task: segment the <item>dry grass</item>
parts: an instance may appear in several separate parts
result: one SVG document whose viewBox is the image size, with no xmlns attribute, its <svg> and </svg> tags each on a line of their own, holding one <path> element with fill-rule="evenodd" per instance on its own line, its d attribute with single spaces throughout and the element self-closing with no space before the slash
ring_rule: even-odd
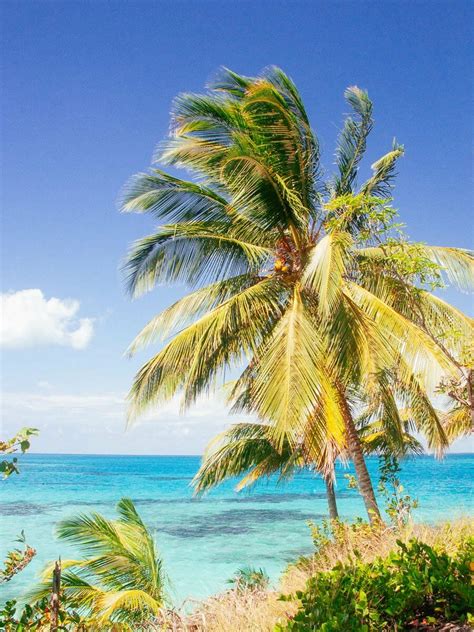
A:
<svg viewBox="0 0 474 632">
<path fill-rule="evenodd" d="M 400 531 L 389 528 L 371 529 L 365 525 L 348 526 L 340 524 L 335 531 L 335 538 L 329 542 L 320 537 L 320 551 L 311 558 L 305 558 L 290 566 L 282 577 L 277 591 L 240 591 L 230 590 L 198 604 L 193 613 L 188 616 L 181 616 L 177 613 L 168 615 L 167 630 L 174 632 L 272 632 L 277 622 L 285 619 L 293 614 L 297 608 L 297 602 L 278 601 L 279 594 L 291 594 L 304 588 L 308 578 L 315 572 L 329 569 L 339 562 L 348 562 L 357 552 L 363 560 L 369 562 L 379 556 L 385 556 L 396 547 L 396 540 L 407 541 L 415 537 L 430 545 L 453 554 L 461 542 L 470 536 L 474 536 L 474 522 L 466 519 L 436 526 L 422 525 L 410 525 Z"/>
<path fill-rule="evenodd" d="M 383 527 L 379 529 L 372 529 L 365 524 L 361 525 L 354 525 L 340 524 L 335 530 L 335 539 L 322 546 L 314 557 L 307 558 L 290 566 L 283 575 L 280 582 L 281 590 L 284 594 L 292 593 L 303 588 L 309 576 L 318 571 L 331 570 L 337 563 L 345 563 L 355 558 L 356 552 L 362 561 L 369 562 L 378 557 L 385 557 L 397 547 L 397 539 L 407 543 L 411 538 L 416 538 L 431 546 L 442 550 L 449 554 L 454 554 L 460 543 L 470 536 L 474 536 L 474 522 L 466 518 L 451 522 L 442 523 L 434 526 L 423 524 L 410 524 L 400 530 L 389 527 Z"/>
</svg>

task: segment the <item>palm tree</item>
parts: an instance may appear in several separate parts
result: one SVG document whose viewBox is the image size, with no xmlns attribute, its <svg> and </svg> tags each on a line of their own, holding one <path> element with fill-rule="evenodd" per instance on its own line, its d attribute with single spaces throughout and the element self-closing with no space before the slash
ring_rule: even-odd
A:
<svg viewBox="0 0 474 632">
<path fill-rule="evenodd" d="M 210 442 L 203 456 L 201 465 L 192 482 L 196 494 L 202 494 L 230 478 L 243 477 L 236 486 L 236 492 L 251 486 L 261 479 L 278 475 L 278 482 L 282 482 L 292 477 L 299 469 L 315 469 L 320 472 L 325 482 L 329 514 L 331 520 L 338 520 L 338 513 L 334 482 L 334 464 L 337 456 L 344 458 L 344 451 L 339 451 L 335 445 L 323 455 L 319 454 L 316 462 L 311 459 L 311 452 L 306 449 L 302 440 L 296 449 L 286 439 L 281 450 L 275 448 L 273 430 L 268 424 L 246 422 L 234 425 L 218 435 Z M 394 431 L 392 423 L 386 424 L 383 419 L 371 420 L 371 413 L 366 413 L 357 420 L 358 433 L 361 439 L 365 454 L 383 454 L 388 453 L 401 457 L 422 452 L 422 447 L 416 438 L 410 434 L 410 421 L 406 418 L 401 424 L 401 432 Z"/>
<path fill-rule="evenodd" d="M 62 561 L 62 598 L 66 604 L 93 618 L 103 630 L 107 624 L 120 623 L 123 629 L 134 629 L 133 624 L 158 614 L 164 605 L 165 597 L 165 574 L 152 537 L 137 512 L 131 499 L 122 498 L 117 505 L 118 520 L 110 520 L 99 514 L 82 515 L 62 521 L 56 528 L 60 539 L 80 547 L 84 553 L 84 558 Z M 53 565 L 48 565 L 43 574 L 43 582 L 31 592 L 30 599 L 37 600 L 50 594 Z"/>
<path fill-rule="evenodd" d="M 131 343 L 130 354 L 152 342 L 172 336 L 171 340 L 139 370 L 130 393 L 130 418 L 180 392 L 184 409 L 209 390 L 228 366 L 244 366 L 241 379 L 245 385 L 251 376 L 253 409 L 261 419 L 270 422 L 280 452 L 287 436 L 294 446 L 311 416 L 314 421 L 311 436 L 316 451 L 326 442 L 340 444 L 346 439 L 367 510 L 373 520 L 380 516 L 356 429 L 350 395 L 353 385 L 370 395 L 381 393 L 395 365 L 399 383 L 410 384 L 431 445 L 443 448 L 448 441 L 426 394 L 444 374 L 459 377 L 458 368 L 438 341 L 436 334 L 454 322 L 465 338 L 472 329 L 472 321 L 425 289 L 427 281 L 438 280 L 441 263 L 451 281 L 464 285 L 473 283 L 473 257 L 463 250 L 413 244 L 393 234 L 393 210 L 387 204 L 397 159 L 404 153 L 399 144 L 373 164 L 373 175 L 357 187 L 358 170 L 372 125 L 372 104 L 366 92 L 354 86 L 344 93 L 354 115 L 346 119 L 338 140 L 335 177 L 322 182 L 318 144 L 296 87 L 280 69 L 270 68 L 254 79 L 224 70 L 205 95 L 183 94 L 174 102 L 172 137 L 160 148 L 157 158 L 168 165 L 187 168 L 197 176 L 194 181 L 180 180 L 158 169 L 134 178 L 125 191 L 123 210 L 150 213 L 165 225 L 132 246 L 126 265 L 130 293 L 135 297 L 163 282 L 182 282 L 196 289 L 154 318 Z"/>
<path fill-rule="evenodd" d="M 302 445 L 295 449 L 286 439 L 282 448 L 276 449 L 271 426 L 267 424 L 246 422 L 235 424 L 215 437 L 207 447 L 200 467 L 192 482 L 196 494 L 203 494 L 229 478 L 243 477 L 237 485 L 235 490 L 239 491 L 252 485 L 262 478 L 268 478 L 278 473 L 279 483 L 292 477 L 297 470 L 316 466 L 308 458 Z M 323 476 L 325 483 L 330 519 L 338 519 L 338 514 L 332 474 L 324 472 Z M 326 469 L 333 470 L 333 462 Z"/>
</svg>

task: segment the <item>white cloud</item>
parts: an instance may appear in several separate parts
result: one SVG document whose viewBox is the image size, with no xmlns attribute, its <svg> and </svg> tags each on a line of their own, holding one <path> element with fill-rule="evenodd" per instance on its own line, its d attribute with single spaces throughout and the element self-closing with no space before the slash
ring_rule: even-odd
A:
<svg viewBox="0 0 474 632">
<path fill-rule="evenodd" d="M 82 349 L 87 346 L 93 336 L 93 319 L 87 318 L 76 318 L 80 305 L 79 301 L 72 299 L 46 298 L 40 289 L 29 289 L 7 293 L 1 295 L 0 330 L 0 346 L 15 348 L 49 345 L 69 346 L 75 349 Z"/>
<path fill-rule="evenodd" d="M 47 380 L 39 380 L 37 383 L 37 387 L 41 389 L 47 390 L 51 390 L 53 387 Z"/>
<path fill-rule="evenodd" d="M 114 420 L 125 426 L 127 402 L 123 394 L 119 393 L 89 394 L 78 394 L 43 392 L 5 392 L 1 398 L 1 402 L 6 418 L 31 413 L 47 419 L 56 421 L 61 419 L 72 424 L 79 421 L 96 425 L 99 420 Z M 183 425 L 200 425 L 203 420 L 212 423 L 220 424 L 229 420 L 228 408 L 220 398 L 211 398 L 203 397 L 185 414 L 181 414 L 179 398 L 175 398 L 148 411 L 132 424 L 131 428 L 156 422 Z"/>
<path fill-rule="evenodd" d="M 5 392 L 0 400 L 0 414 L 4 421 L 1 434 L 7 437 L 14 434 L 22 426 L 37 427 L 41 431 L 32 448 L 36 452 L 66 452 L 158 454 L 198 454 L 202 452 L 209 440 L 230 424 L 245 420 L 245 416 L 234 417 L 229 415 L 228 408 L 220 397 L 202 398 L 184 415 L 180 414 L 179 400 L 175 399 L 149 411 L 127 430 L 126 425 L 126 411 L 127 403 L 123 393 L 110 392 L 97 394 L 89 393 L 68 393 L 39 390 L 35 392 Z"/>
</svg>

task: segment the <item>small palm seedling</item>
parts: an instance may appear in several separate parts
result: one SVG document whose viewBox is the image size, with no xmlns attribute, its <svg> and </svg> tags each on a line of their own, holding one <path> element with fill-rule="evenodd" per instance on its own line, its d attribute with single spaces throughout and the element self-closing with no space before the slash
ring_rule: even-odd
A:
<svg viewBox="0 0 474 632">
<path fill-rule="evenodd" d="M 227 583 L 231 584 L 235 590 L 239 592 L 252 591 L 263 591 L 267 589 L 269 585 L 269 578 L 266 572 L 261 568 L 257 569 L 250 566 L 246 566 L 237 570 L 235 574 Z"/>
<path fill-rule="evenodd" d="M 57 528 L 59 538 L 80 548 L 85 554 L 81 559 L 62 560 L 61 597 L 64 604 L 99 622 L 104 630 L 115 623 L 121 624 L 121 629 L 134 629 L 134 623 L 142 622 L 159 614 L 165 603 L 165 576 L 161 560 L 158 555 L 153 538 L 138 514 L 131 499 L 122 498 L 117 505 L 118 520 L 110 520 L 97 513 L 82 515 L 61 521 Z M 47 596 L 51 592 L 52 564 L 43 571 L 43 582 L 29 595 L 32 602 Z"/>
</svg>

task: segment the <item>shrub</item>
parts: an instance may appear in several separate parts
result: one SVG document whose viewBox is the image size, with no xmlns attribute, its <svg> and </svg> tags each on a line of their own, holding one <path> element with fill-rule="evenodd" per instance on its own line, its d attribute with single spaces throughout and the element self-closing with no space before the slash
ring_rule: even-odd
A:
<svg viewBox="0 0 474 632">
<path fill-rule="evenodd" d="M 290 621 L 276 627 L 277 631 L 320 632 L 358 632 L 402 630 L 411 623 L 421 620 L 433 623 L 439 620 L 465 620 L 474 606 L 474 594 L 470 569 L 470 564 L 474 557 L 474 538 L 461 543 L 458 553 L 453 557 L 414 538 L 408 544 L 398 541 L 398 549 L 384 558 L 380 557 L 369 563 L 357 559 L 347 564 L 339 564 L 331 571 L 318 572 L 308 580 L 305 590 L 297 592 L 296 596 L 300 601 L 300 607 L 297 613 Z M 281 598 L 292 600 L 294 596 Z"/>
<path fill-rule="evenodd" d="M 48 598 L 44 598 L 31 605 L 27 604 L 19 613 L 16 600 L 7 601 L 4 605 L 0 607 L 0 630 L 7 632 L 25 632 L 42 631 L 50 630 L 51 620 L 50 604 Z M 74 630 L 74 632 L 83 632 L 94 629 L 92 624 L 80 617 L 77 613 L 61 608 L 58 614 L 60 630 Z"/>
</svg>

